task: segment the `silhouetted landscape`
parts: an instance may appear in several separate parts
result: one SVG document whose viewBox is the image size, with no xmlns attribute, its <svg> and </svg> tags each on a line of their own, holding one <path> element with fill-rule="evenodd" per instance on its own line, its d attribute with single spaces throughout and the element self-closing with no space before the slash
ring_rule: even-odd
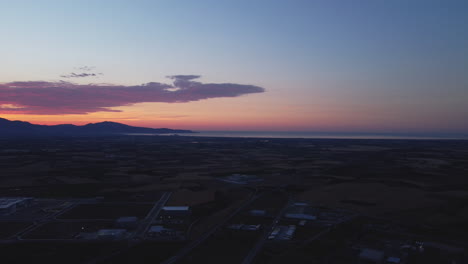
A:
<svg viewBox="0 0 468 264">
<path fill-rule="evenodd" d="M 177 130 L 165 128 L 160 128 L 157 129 L 149 128 L 128 126 L 124 124 L 113 122 L 107 122 L 95 123 L 79 126 L 68 124 L 46 126 L 48 125 L 37 125 L 22 121 L 11 121 L 6 119 L 0 118 L 0 137 L 9 137 L 26 136 L 30 137 L 47 136 L 85 136 L 108 135 L 116 134 L 135 133 L 171 134 L 178 133 L 194 133 L 189 130 Z"/>
<path fill-rule="evenodd" d="M 52 263 L 240 263 L 247 261 L 254 263 L 360 263 L 368 258 L 387 260 L 398 259 L 403 263 L 463 263 L 467 260 L 466 241 L 468 213 L 468 141 L 446 140 L 396 140 L 221 138 L 158 136 L 97 136 L 91 137 L 59 137 L 0 140 L 0 189 L 3 197 L 23 197 L 30 199 L 26 204 L 0 216 L 1 256 L 8 263 L 48 262 Z"/>
<path fill-rule="evenodd" d="M 0 179 L 0 264 L 303 264 L 468 264 L 468 0 L 298 0 L 237 0 L 233 1 L 107 0 L 20 0 L 0 4 Z"/>
</svg>

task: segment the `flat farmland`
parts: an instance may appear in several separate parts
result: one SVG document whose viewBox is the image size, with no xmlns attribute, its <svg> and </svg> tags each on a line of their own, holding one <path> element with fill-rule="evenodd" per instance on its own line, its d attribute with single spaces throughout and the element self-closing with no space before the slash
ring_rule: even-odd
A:
<svg viewBox="0 0 468 264">
<path fill-rule="evenodd" d="M 96 232 L 101 229 L 109 228 L 113 228 L 114 222 L 112 221 L 84 221 L 82 222 L 52 222 L 46 223 L 27 233 L 23 238 L 28 239 L 74 239 L 76 235 L 82 232 Z"/>
<path fill-rule="evenodd" d="M 192 251 L 189 255 L 182 259 L 180 263 L 241 263 L 261 235 L 261 231 L 250 231 L 236 230 L 222 229 L 216 233 Z"/>
<path fill-rule="evenodd" d="M 0 237 L 1 239 L 5 239 L 19 232 L 27 227 L 33 223 L 27 222 L 0 222 Z"/>
<path fill-rule="evenodd" d="M 78 264 L 85 263 L 98 256 L 109 254 L 119 248 L 122 248 L 122 244 L 117 242 L 108 242 L 104 243 L 100 242 L 90 243 L 74 243 L 52 242 L 41 243 L 33 242 L 21 242 L 23 243 L 5 244 L 0 245 L 0 254 L 2 257 L 2 263 L 14 264 L 33 263 L 61 264 L 65 263 L 70 264 Z"/>
<path fill-rule="evenodd" d="M 141 219 L 145 217 L 151 209 L 153 207 L 153 203 L 139 203 L 131 204 L 125 203 L 121 204 L 117 203 L 113 203 L 111 204 L 83 204 L 79 205 L 64 213 L 57 218 L 62 219 L 106 219 L 113 220 L 119 217 L 126 216 L 135 216 Z"/>
</svg>

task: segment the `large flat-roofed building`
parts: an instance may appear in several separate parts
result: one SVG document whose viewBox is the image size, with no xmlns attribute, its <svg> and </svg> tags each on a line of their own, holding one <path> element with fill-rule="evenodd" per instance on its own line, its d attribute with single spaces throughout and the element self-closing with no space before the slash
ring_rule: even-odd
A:
<svg viewBox="0 0 468 264">
<path fill-rule="evenodd" d="M 256 177 L 258 176 L 250 175 L 236 174 L 232 174 L 232 175 L 219 179 L 225 182 L 244 185 L 246 184 L 259 182 L 263 181 L 263 179 Z"/>
<path fill-rule="evenodd" d="M 292 219 L 307 220 L 316 220 L 317 218 L 316 216 L 302 213 L 288 213 L 284 215 L 286 216 L 284 217 Z"/>
<path fill-rule="evenodd" d="M 316 220 L 317 216 L 310 211 L 307 203 L 294 203 L 287 211 L 285 215 L 286 218 L 304 220 Z"/>
<path fill-rule="evenodd" d="M 164 206 L 162 209 L 165 211 L 189 211 L 190 209 L 190 207 L 188 206 Z"/>
<path fill-rule="evenodd" d="M 126 229 L 102 229 L 98 231 L 97 234 L 98 239 L 107 240 L 116 240 L 124 238 L 126 234 Z"/>
<path fill-rule="evenodd" d="M 127 216 L 125 217 L 121 217 L 116 220 L 115 225 L 116 227 L 120 228 L 133 229 L 137 227 L 138 218 L 135 216 Z"/>
<path fill-rule="evenodd" d="M 151 226 L 149 230 L 148 231 L 148 235 L 151 236 L 174 236 L 176 232 L 172 229 L 159 225 L 155 226 Z"/>
<path fill-rule="evenodd" d="M 294 225 L 291 225 L 287 226 L 278 226 L 272 231 L 268 237 L 268 239 L 273 240 L 291 240 L 296 230 L 296 226 Z"/>
<path fill-rule="evenodd" d="M 0 215 L 6 215 L 15 213 L 18 208 L 26 207 L 30 205 L 32 202 L 33 198 L 27 197 L 2 197 L 4 198 L 0 198 Z"/>
<path fill-rule="evenodd" d="M 162 215 L 181 216 L 187 216 L 191 214 L 191 210 L 189 206 L 164 206 L 162 209 Z"/>
<path fill-rule="evenodd" d="M 191 210 L 189 206 L 164 206 L 160 212 L 158 216 L 158 218 L 155 222 L 155 223 L 164 225 L 173 224 L 182 224 L 186 223 L 189 219 L 191 215 Z"/>
<path fill-rule="evenodd" d="M 154 239 L 171 240 L 181 240 L 185 239 L 185 237 L 184 232 L 174 229 L 166 227 L 159 225 L 155 225 L 157 226 L 151 226 L 148 231 L 147 235 L 152 238 Z"/>
</svg>

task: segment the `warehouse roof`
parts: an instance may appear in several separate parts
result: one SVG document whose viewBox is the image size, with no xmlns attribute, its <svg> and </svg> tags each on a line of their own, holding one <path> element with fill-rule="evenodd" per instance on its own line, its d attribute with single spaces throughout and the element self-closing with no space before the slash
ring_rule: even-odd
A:
<svg viewBox="0 0 468 264">
<path fill-rule="evenodd" d="M 191 208 L 188 206 L 164 206 L 162 209 L 166 211 L 187 211 Z"/>
</svg>

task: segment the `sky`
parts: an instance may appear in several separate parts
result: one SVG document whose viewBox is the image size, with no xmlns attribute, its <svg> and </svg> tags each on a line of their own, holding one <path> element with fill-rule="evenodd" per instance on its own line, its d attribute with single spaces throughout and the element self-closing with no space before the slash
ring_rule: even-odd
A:
<svg viewBox="0 0 468 264">
<path fill-rule="evenodd" d="M 92 1 L 0 0 L 0 117 L 40 124 L 81 124 L 112 121 L 138 126 L 205 130 L 409 133 L 468 133 L 468 1 L 462 0 L 341 0 L 235 0 L 166 0 L 112 0 Z"/>
</svg>

